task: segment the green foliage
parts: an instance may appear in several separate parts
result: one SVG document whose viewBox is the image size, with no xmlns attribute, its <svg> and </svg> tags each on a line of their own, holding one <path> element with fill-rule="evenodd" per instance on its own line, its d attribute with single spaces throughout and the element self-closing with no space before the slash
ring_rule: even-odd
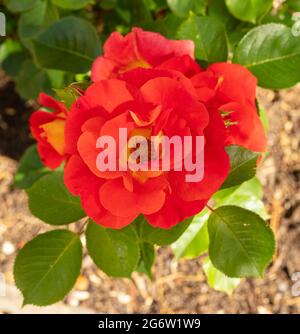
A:
<svg viewBox="0 0 300 334">
<path fill-rule="evenodd" d="M 16 88 L 24 99 L 36 99 L 41 91 L 55 95 L 70 108 L 78 96 L 81 89 L 86 89 L 86 82 L 71 84 L 75 81 L 89 81 L 89 72 L 93 61 L 101 52 L 101 44 L 114 30 L 126 34 L 134 26 L 161 33 L 169 39 L 192 39 L 195 44 L 195 57 L 201 65 L 229 60 L 244 65 L 257 77 L 260 87 L 279 89 L 291 87 L 300 81 L 300 37 L 296 35 L 294 12 L 300 11 L 299 0 L 288 0 L 275 11 L 271 11 L 272 0 L 66 0 L 6 0 L 3 10 L 7 18 L 7 37 L 0 40 L 0 66 L 16 83 Z M 141 215 L 129 226 L 120 230 L 112 230 L 89 222 L 86 233 L 88 251 L 97 266 L 107 274 L 116 277 L 130 277 L 135 270 L 152 277 L 152 268 L 155 257 L 155 247 L 171 245 L 176 258 L 195 258 L 210 253 L 203 264 L 209 285 L 215 289 L 230 294 L 240 281 L 239 277 L 260 277 L 271 260 L 274 249 L 274 237 L 265 220 L 269 218 L 262 201 L 262 187 L 255 177 L 258 154 L 232 145 L 228 150 L 231 166 L 230 174 L 220 190 L 215 194 L 209 204 L 213 212 L 206 208 L 199 214 L 169 229 L 154 228 Z M 79 273 L 82 255 L 82 249 L 79 236 L 69 231 L 59 230 L 37 236 L 20 251 L 15 264 L 15 276 L 17 285 L 24 295 L 24 304 L 48 305 L 62 299 L 72 287 Z M 72 196 L 64 186 L 62 171 L 53 172 L 43 166 L 38 156 L 36 146 L 32 146 L 26 152 L 20 163 L 15 179 L 15 186 L 28 192 L 30 209 L 35 216 L 52 225 L 69 224 L 85 217 L 79 198 Z M 259 112 L 266 125 L 266 115 L 261 108 Z"/>
<path fill-rule="evenodd" d="M 40 159 L 39 155 L 37 151 L 37 145 L 31 145 L 25 152 L 19 164 L 15 177 L 14 186 L 21 189 L 26 189 L 33 185 L 33 183 L 46 174 L 51 171 L 43 165 Z"/>
<path fill-rule="evenodd" d="M 17 69 L 16 76 L 16 85 L 17 89 L 22 97 L 26 99 L 37 99 L 40 92 L 42 91 L 49 94 L 51 93 L 51 82 L 47 74 L 46 70 L 36 66 L 34 62 L 30 59 L 27 59 L 19 64 L 21 65 L 20 69 Z"/>
<path fill-rule="evenodd" d="M 239 186 L 218 191 L 213 197 L 215 202 L 215 207 L 226 205 L 233 205 L 241 207 L 247 209 L 256 213 L 264 219 L 268 219 L 269 216 L 262 201 L 263 194 L 263 190 L 261 185 L 258 179 L 255 177 L 250 180 L 245 182 Z"/>
<path fill-rule="evenodd" d="M 29 198 L 29 207 L 33 215 L 34 215 L 45 222 L 52 225 L 62 225 L 75 222 L 86 216 L 83 210 L 82 210 L 79 198 L 70 194 L 63 181 L 63 173 L 59 172 L 53 172 L 38 179 L 27 191 Z"/>
<path fill-rule="evenodd" d="M 205 15 L 206 11 L 206 8 L 208 4 L 208 0 L 186 0 L 184 1 L 180 0 L 167 0 L 167 2 L 170 8 L 174 13 L 180 17 L 186 17 L 192 12 L 196 14 L 203 15 Z"/>
<path fill-rule="evenodd" d="M 89 71 L 93 61 L 100 53 L 100 42 L 96 31 L 92 25 L 81 19 L 74 17 L 67 17 L 51 25 L 47 30 L 40 34 L 32 40 L 33 46 L 33 51 L 37 62 L 41 67 L 62 70 L 77 73 L 81 73 Z"/>
<path fill-rule="evenodd" d="M 152 226 L 141 216 L 135 221 L 139 235 L 142 240 L 155 245 L 164 246 L 169 245 L 176 241 L 180 236 L 187 228 L 191 222 L 192 218 L 185 221 L 169 229 L 156 228 Z"/>
<path fill-rule="evenodd" d="M 262 187 L 257 177 L 245 182 L 241 185 L 230 188 L 220 190 L 213 196 L 212 200 L 214 204 L 214 208 L 227 205 L 234 205 L 254 212 L 261 216 L 264 220 L 269 218 L 262 201 L 263 193 Z M 209 240 L 207 224 L 211 212 L 206 208 L 199 214 L 194 217 L 192 222 L 179 238 L 179 239 L 172 244 L 172 249 L 177 258 L 196 258 L 208 252 Z"/>
<path fill-rule="evenodd" d="M 172 244 L 172 249 L 177 258 L 187 258 L 192 259 L 198 257 L 202 255 L 208 251 L 209 239 L 207 225 L 207 220 L 209 216 L 208 209 L 204 210 L 198 215 L 194 217 L 192 222 L 185 231 L 180 237 L 179 239 Z"/>
<path fill-rule="evenodd" d="M 42 0 L 6 0 L 6 5 L 8 9 L 9 10 L 13 12 L 23 12 L 33 8 L 41 3 Z"/>
<path fill-rule="evenodd" d="M 273 0 L 242 0 L 244 1 L 236 0 L 226 0 L 226 4 L 229 10 L 237 19 L 255 24 L 260 19 L 270 11 L 272 7 Z"/>
<path fill-rule="evenodd" d="M 139 257 L 140 256 L 139 252 L 138 237 L 135 230 L 131 225 L 121 230 L 116 230 L 108 228 L 105 228 L 90 221 L 86 232 L 87 248 L 90 255 L 97 266 L 108 275 L 115 277 L 130 277 L 132 272 L 134 271 L 138 263 Z"/>
<path fill-rule="evenodd" d="M 234 62 L 239 63 L 247 67 L 259 80 L 259 85 L 266 88 L 279 89 L 287 88 L 293 86 L 300 81 L 300 37 L 292 36 L 291 29 L 281 24 L 270 23 L 253 29 L 241 40 L 237 48 L 234 58 Z"/>
<path fill-rule="evenodd" d="M 178 38 L 183 39 L 189 39 L 194 41 L 196 49 L 195 50 L 195 55 L 197 59 L 205 61 L 209 63 L 225 61 L 227 60 L 228 54 L 227 39 L 224 27 L 220 22 L 210 17 L 203 17 L 199 16 L 191 15 L 187 20 L 182 23 L 178 30 L 177 34 Z"/>
<path fill-rule="evenodd" d="M 155 258 L 155 250 L 154 245 L 146 242 L 141 242 L 140 247 L 140 259 L 138 264 L 137 271 L 145 274 L 150 278 L 152 278 L 152 268 Z"/>
<path fill-rule="evenodd" d="M 77 10 L 82 8 L 94 2 L 93 0 L 50 0 L 54 3 L 53 4 L 64 9 Z"/>
<path fill-rule="evenodd" d="M 32 304 L 40 306 L 44 306 L 52 304 L 62 299 L 72 288 L 75 283 L 80 271 L 82 259 L 82 246 L 78 235 L 66 230 L 56 230 L 38 236 L 24 246 L 18 254 L 14 266 L 14 276 L 17 287 L 21 290 L 24 298 L 23 305 Z"/>
<path fill-rule="evenodd" d="M 250 179 L 255 176 L 256 172 L 257 158 L 258 160 L 259 155 L 242 147 L 236 146 L 230 146 L 227 148 L 227 152 L 230 158 L 230 173 L 226 180 L 222 186 L 222 189 L 229 188 L 240 184 Z"/>
<path fill-rule="evenodd" d="M 36 36 L 43 31 L 50 25 L 59 19 L 59 14 L 57 8 L 49 1 L 45 0 L 40 2 L 33 8 L 23 13 L 20 17 L 18 28 L 19 35 L 22 42 L 26 47 L 30 48 L 31 46 L 30 41 Z"/>
<path fill-rule="evenodd" d="M 204 262 L 203 268 L 207 278 L 207 282 L 211 288 L 215 289 L 215 290 L 227 293 L 229 295 L 231 295 L 235 289 L 240 283 L 240 279 L 238 278 L 231 278 L 227 276 L 213 266 L 213 265 L 209 258 L 206 258 Z"/>
<path fill-rule="evenodd" d="M 242 277 L 262 277 L 264 270 L 271 260 L 274 253 L 275 247 L 274 237 L 270 228 L 260 216 L 248 210 L 235 206 L 222 206 L 213 211 L 208 221 L 208 229 L 210 242 L 209 247 L 209 255 L 212 262 L 215 267 L 226 275 L 233 278 Z"/>
</svg>

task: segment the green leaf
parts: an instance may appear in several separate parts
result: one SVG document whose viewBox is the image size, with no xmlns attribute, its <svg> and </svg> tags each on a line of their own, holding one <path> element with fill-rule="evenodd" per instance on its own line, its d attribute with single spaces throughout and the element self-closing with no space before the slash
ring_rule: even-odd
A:
<svg viewBox="0 0 300 334">
<path fill-rule="evenodd" d="M 83 73 L 89 71 L 94 60 L 100 53 L 100 43 L 97 32 L 93 26 L 88 22 L 80 18 L 72 17 L 66 17 L 52 24 L 47 30 L 40 34 L 32 40 L 34 53 L 36 60 L 40 66 L 51 69 L 55 69 L 77 73 Z"/>
<path fill-rule="evenodd" d="M 275 249 L 275 243 L 273 234 L 271 229 L 261 217 L 252 212 L 236 206 L 224 206 L 216 209 L 210 216 L 208 223 L 208 229 L 210 242 L 209 249 L 209 255 L 213 265 L 227 276 L 236 278 L 241 277 L 262 277 L 264 270 L 271 260 Z"/>
<path fill-rule="evenodd" d="M 185 1 L 179 0 L 167 0 L 168 5 L 173 12 L 180 17 L 186 17 L 188 16 L 190 12 L 194 12 L 195 14 L 204 15 L 205 15 L 206 11 L 206 8 L 208 4 L 208 0 L 183 0 Z"/>
<path fill-rule="evenodd" d="M 61 87 L 65 87 L 72 83 L 74 80 L 74 75 L 68 72 L 66 72 L 58 70 L 46 70 L 47 75 L 50 81 L 52 90 L 52 94 L 50 95 L 53 95 L 53 91 L 54 91 L 57 89 L 61 89 Z"/>
<path fill-rule="evenodd" d="M 289 8 L 290 8 L 295 11 L 300 11 L 300 4 L 299 0 L 287 0 L 286 2 Z"/>
<path fill-rule="evenodd" d="M 202 255 L 208 251 L 209 239 L 207 225 L 207 220 L 209 216 L 207 209 L 205 209 L 199 214 L 194 217 L 192 222 L 178 240 L 172 244 L 172 249 L 177 259 L 181 258 L 185 258 L 192 259 L 198 257 Z"/>
<path fill-rule="evenodd" d="M 204 262 L 203 268 L 206 275 L 209 286 L 215 290 L 223 292 L 229 294 L 227 295 L 232 295 L 233 292 L 237 287 L 240 283 L 241 280 L 238 278 L 231 278 L 227 276 L 213 266 L 213 265 L 209 258 L 207 258 Z"/>
<path fill-rule="evenodd" d="M 257 78 L 261 87 L 273 89 L 279 89 L 288 88 L 293 86 L 300 81 L 300 37 L 292 36 L 291 29 L 281 24 L 270 23 L 253 29 L 241 40 L 237 47 L 233 61 L 243 65 L 249 69 Z"/>
<path fill-rule="evenodd" d="M 118 4 L 118 0 L 101 0 L 99 4 L 100 7 L 106 10 L 111 10 L 116 8 Z"/>
<path fill-rule="evenodd" d="M 86 89 L 86 84 L 88 88 L 89 84 L 90 86 L 90 83 L 84 82 L 77 82 L 79 83 L 74 83 L 62 89 L 54 89 L 54 90 L 56 94 L 62 102 L 66 105 L 69 110 L 73 104 L 78 98 L 82 93 L 81 92 L 81 91 Z"/>
<path fill-rule="evenodd" d="M 190 224 L 192 220 L 192 217 L 171 228 L 167 229 L 156 228 L 152 226 L 148 223 L 144 217 L 140 216 L 135 223 L 137 227 L 140 239 L 149 243 L 161 246 L 166 246 L 171 244 L 177 240 L 187 228 Z"/>
<path fill-rule="evenodd" d="M 237 19 L 255 24 L 258 20 L 267 14 L 272 8 L 273 0 L 226 0 L 226 4 L 229 10 Z"/>
<path fill-rule="evenodd" d="M 61 225 L 74 222 L 86 216 L 86 215 L 82 209 L 79 198 L 70 194 L 64 184 L 62 172 L 53 172 L 42 177 L 37 181 L 27 191 L 29 198 L 29 207 L 32 214 L 47 223 L 53 225 Z"/>
<path fill-rule="evenodd" d="M 217 62 L 226 61 L 228 56 L 228 47 L 227 38 L 224 26 L 217 20 L 210 17 L 203 17 L 192 15 L 185 21 L 181 24 L 177 32 L 177 37 L 180 39 L 186 39 L 193 40 L 195 44 L 195 55 L 197 59 L 209 62 L 210 63 Z"/>
<path fill-rule="evenodd" d="M 227 205 L 233 205 L 238 206 L 256 213 L 264 219 L 269 219 L 269 215 L 266 211 L 264 204 L 262 200 L 263 194 L 263 190 L 260 182 L 256 176 L 250 180 L 245 182 L 238 187 L 228 188 L 217 192 L 213 197 L 213 199 L 216 203 L 214 207 L 217 207 Z M 223 196 L 225 192 L 230 192 L 227 196 Z"/>
<path fill-rule="evenodd" d="M 14 182 L 14 186 L 21 189 L 25 189 L 30 187 L 33 183 L 46 174 L 51 171 L 43 165 L 40 159 L 37 149 L 37 145 L 31 145 L 25 152 L 20 162 L 16 173 Z"/>
<path fill-rule="evenodd" d="M 155 250 L 153 245 L 149 243 L 143 241 L 140 245 L 140 259 L 136 271 L 146 274 L 150 279 L 152 278 L 152 274 L 151 270 L 155 259 Z"/>
<path fill-rule="evenodd" d="M 38 5 L 41 1 L 42 0 L 7 0 L 6 3 L 7 9 L 13 12 L 21 12 L 26 11 Z"/>
<path fill-rule="evenodd" d="M 266 133 L 268 133 L 269 129 L 269 120 L 268 115 L 265 109 L 262 105 L 258 105 L 259 112 L 259 116 L 261 120 L 263 127 Z"/>
<path fill-rule="evenodd" d="M 50 94 L 51 92 L 51 84 L 48 76 L 45 70 L 39 68 L 33 63 L 31 59 L 26 59 L 28 60 L 23 61 L 16 78 L 15 77 L 16 82 L 16 86 L 17 90 L 21 96 L 25 99 L 36 99 L 41 91 Z"/>
<path fill-rule="evenodd" d="M 212 1 L 209 3 L 208 10 L 208 16 L 209 16 L 217 20 L 224 25 L 227 31 L 231 31 L 235 29 L 239 22 L 239 21 L 234 18 L 229 12 L 226 6 L 225 1 L 226 0 L 220 0 L 216 1 Z"/>
<path fill-rule="evenodd" d="M 39 3 L 34 7 L 28 11 L 24 12 L 21 16 L 19 20 L 18 30 L 20 38 L 22 42 L 28 49 L 32 46 L 30 42 L 32 38 L 33 38 L 43 31 L 54 22 L 59 19 L 59 14 L 56 8 L 52 5 L 50 1 L 46 0 Z"/>
<path fill-rule="evenodd" d="M 30 304 L 41 306 L 49 305 L 60 301 L 73 287 L 80 272 L 82 257 L 82 246 L 78 235 L 66 230 L 55 230 L 38 236 L 24 246 L 19 252 L 16 259 L 14 267 L 14 275 L 16 284 L 23 294 L 24 300 L 23 305 Z"/>
<path fill-rule="evenodd" d="M 13 39 L 9 38 L 8 38 L 0 44 L 0 65 L 2 65 L 3 61 L 9 56 L 12 54 L 22 51 L 22 47 L 21 44 Z"/>
<path fill-rule="evenodd" d="M 167 15 L 162 18 L 155 21 L 150 22 L 148 25 L 144 26 L 145 29 L 149 31 L 153 31 L 158 32 L 167 38 L 172 39 L 176 39 L 177 29 L 179 25 L 183 22 L 183 19 L 179 17 L 172 13 L 168 13 Z"/>
<path fill-rule="evenodd" d="M 108 275 L 114 277 L 130 277 L 132 273 L 135 269 L 138 263 L 139 257 L 140 256 L 139 251 L 138 238 L 135 230 L 132 226 L 128 226 L 120 230 L 105 228 L 93 222 L 90 222 L 86 231 L 86 239 L 88 252 L 99 269 L 103 271 Z"/>
<path fill-rule="evenodd" d="M 229 188 L 240 184 L 254 177 L 256 173 L 257 160 L 259 156 L 259 154 L 248 150 L 242 147 L 238 146 L 230 146 L 225 149 L 230 157 L 230 173 L 226 180 L 222 186 L 222 189 Z"/>
<path fill-rule="evenodd" d="M 4 60 L 2 64 L 2 67 L 6 74 L 10 76 L 14 79 L 16 80 L 20 74 L 24 63 L 25 63 L 25 61 L 30 59 L 28 53 L 22 50 L 15 52 L 8 55 Z M 28 88 L 24 88 L 25 91 Z M 35 85 L 35 84 L 36 83 L 32 84 Z M 40 83 L 39 86 L 40 88 Z"/>
<path fill-rule="evenodd" d="M 73 10 L 77 10 L 82 8 L 94 2 L 93 0 L 52 0 L 53 4 L 59 7 L 66 9 Z"/>
</svg>

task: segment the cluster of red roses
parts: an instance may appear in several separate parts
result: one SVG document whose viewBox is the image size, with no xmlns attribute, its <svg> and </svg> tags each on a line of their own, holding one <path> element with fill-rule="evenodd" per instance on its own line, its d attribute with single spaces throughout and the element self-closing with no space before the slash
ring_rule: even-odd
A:
<svg viewBox="0 0 300 334">
<path fill-rule="evenodd" d="M 32 134 L 38 142 L 38 150 L 42 160 L 48 168 L 55 169 L 64 161 L 65 184 L 72 194 L 80 196 L 84 210 L 96 223 L 113 228 L 121 228 L 131 223 L 139 214 L 143 214 L 151 225 L 163 228 L 168 228 L 201 211 L 211 197 L 221 186 L 228 175 L 230 169 L 229 158 L 224 148 L 229 145 L 239 145 L 256 152 L 263 152 L 266 147 L 266 139 L 255 103 L 257 80 L 249 71 L 240 65 L 225 63 L 216 63 L 203 70 L 194 60 L 194 45 L 192 41 L 179 41 L 169 40 L 158 34 L 136 28 L 124 37 L 118 33 L 112 33 L 104 47 L 104 55 L 95 60 L 92 69 L 92 84 L 74 103 L 70 110 L 62 103 L 44 94 L 40 96 L 40 104 L 55 111 L 51 113 L 40 110 L 33 113 L 30 121 Z M 205 152 L 204 177 L 202 181 L 197 183 L 186 183 L 184 171 L 155 172 L 108 171 L 100 172 L 96 165 L 96 159 L 99 151 L 96 147 L 96 142 L 99 136 L 110 135 L 118 141 L 118 128 L 126 128 L 129 134 L 145 128 L 155 135 L 161 131 L 168 136 L 205 136 Z"/>
</svg>

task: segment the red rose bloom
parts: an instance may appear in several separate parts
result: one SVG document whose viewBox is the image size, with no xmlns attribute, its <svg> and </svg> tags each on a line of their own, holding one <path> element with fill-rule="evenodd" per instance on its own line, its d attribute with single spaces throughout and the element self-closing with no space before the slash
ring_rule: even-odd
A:
<svg viewBox="0 0 300 334">
<path fill-rule="evenodd" d="M 31 133 L 38 143 L 38 151 L 42 161 L 45 165 L 51 169 L 55 169 L 66 159 L 65 148 L 64 131 L 67 114 L 67 110 L 63 104 L 57 101 L 52 97 L 42 93 L 39 97 L 39 104 L 55 112 L 49 112 L 41 110 L 36 111 L 31 115 L 30 122 Z"/>
<path fill-rule="evenodd" d="M 116 32 L 112 33 L 104 45 L 104 56 L 99 57 L 94 63 L 92 69 L 92 80 L 95 82 L 105 79 L 113 78 L 120 74 L 133 69 L 141 67 L 146 68 L 150 68 L 155 67 L 170 59 L 177 56 L 188 55 L 193 58 L 194 56 L 194 43 L 191 41 L 185 41 L 169 40 L 157 33 L 144 31 L 139 28 L 133 28 L 132 32 L 123 37 L 120 33 Z"/>
<path fill-rule="evenodd" d="M 156 33 L 146 32 L 134 27 L 132 32 L 123 37 L 118 33 L 113 33 L 106 42 L 104 49 L 104 56 L 97 59 L 92 67 L 92 78 L 94 82 L 74 104 L 68 114 L 63 105 L 49 98 L 43 104 L 56 111 L 52 114 L 39 111 L 32 116 L 31 123 L 32 131 L 39 144 L 39 151 L 45 164 L 53 168 L 68 156 L 65 171 L 65 184 L 71 193 L 80 197 L 84 211 L 97 223 L 110 228 L 121 228 L 131 223 L 138 215 L 143 214 L 152 226 L 164 228 L 169 228 L 200 212 L 214 193 L 219 190 L 229 173 L 230 169 L 229 158 L 225 149 L 227 145 L 239 145 L 253 151 L 262 152 L 266 149 L 266 137 L 257 111 L 255 97 L 257 80 L 248 70 L 239 65 L 220 63 L 214 64 L 203 70 L 193 59 L 193 41 L 170 41 Z M 137 135 L 149 140 L 151 136 L 163 135 L 169 137 L 177 136 L 182 139 L 187 136 L 193 138 L 204 136 L 204 178 L 198 182 L 186 182 L 187 170 L 177 171 L 174 156 L 169 171 L 134 171 L 130 170 L 100 171 L 97 165 L 97 158 L 102 151 L 97 145 L 98 138 L 107 136 L 114 138 L 121 151 L 117 152 L 116 160 L 127 163 L 130 139 Z M 127 129 L 127 136 L 124 143 L 119 138 L 119 128 Z M 195 158 L 199 153 L 193 145 L 191 155 Z M 148 155 L 146 160 L 152 159 Z"/>
<path fill-rule="evenodd" d="M 151 225 L 163 228 L 168 228 L 201 211 L 209 199 L 220 187 L 229 173 L 229 159 L 225 150 L 224 123 L 210 122 L 206 106 L 199 101 L 196 92 L 188 79 L 178 72 L 152 69 L 136 69 L 122 75 L 119 79 L 104 80 L 90 86 L 84 96 L 80 97 L 69 113 L 66 125 L 66 148 L 71 157 L 65 168 L 65 182 L 69 190 L 75 195 L 80 195 L 85 212 L 99 224 L 114 228 L 121 228 L 129 224 L 140 214 L 144 214 Z M 118 142 L 118 128 L 127 128 L 129 138 L 132 134 L 141 133 L 156 134 L 162 132 L 167 136 L 205 136 L 205 155 L 204 178 L 200 183 L 185 183 L 185 171 L 179 172 L 172 170 L 168 172 L 155 173 L 142 171 L 136 172 L 129 171 L 101 172 L 97 169 L 96 162 L 100 150 L 96 148 L 97 139 L 101 136 L 112 136 Z"/>
<path fill-rule="evenodd" d="M 257 79 L 247 69 L 242 66 L 237 64 L 221 63 L 217 63 L 208 67 L 205 72 L 201 72 L 192 77 L 191 80 L 197 92 L 199 100 L 205 103 L 210 113 L 218 115 L 223 118 L 226 129 L 226 145 L 239 145 L 256 152 L 264 152 L 267 146 L 267 142 L 263 127 L 257 111 L 256 102 L 256 97 Z"/>
</svg>

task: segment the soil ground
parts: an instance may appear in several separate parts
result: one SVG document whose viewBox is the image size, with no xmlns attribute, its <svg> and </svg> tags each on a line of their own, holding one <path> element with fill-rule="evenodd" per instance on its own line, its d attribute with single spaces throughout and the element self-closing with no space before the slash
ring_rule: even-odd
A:
<svg viewBox="0 0 300 334">
<path fill-rule="evenodd" d="M 258 172 L 265 189 L 265 203 L 271 215 L 271 224 L 277 236 L 277 252 L 273 262 L 263 279 L 254 280 L 250 279 L 244 280 L 231 297 L 213 290 L 207 286 L 200 259 L 190 261 L 184 260 L 177 263 L 168 247 L 159 249 L 155 264 L 153 282 L 143 275 L 135 274 L 133 280 L 123 279 L 111 279 L 97 269 L 86 254 L 83 263 L 83 269 L 74 289 L 63 302 L 75 308 L 84 307 L 102 313 L 282 313 L 300 313 L 300 297 L 292 297 L 292 274 L 300 271 L 300 99 L 300 86 L 292 89 L 280 92 L 259 90 L 259 101 L 266 109 L 270 120 L 269 141 L 270 153 Z M 34 102 L 23 102 L 14 91 L 14 84 L 6 77 L 0 74 L 0 273 L 4 274 L 7 283 L 13 285 L 12 267 L 17 250 L 33 237 L 49 228 L 31 215 L 28 210 L 26 194 L 22 191 L 13 188 L 12 183 L 18 160 L 25 149 L 32 141 L 28 134 L 28 117 L 35 106 Z M 0 313 L 5 311 L 0 309 Z"/>
</svg>

